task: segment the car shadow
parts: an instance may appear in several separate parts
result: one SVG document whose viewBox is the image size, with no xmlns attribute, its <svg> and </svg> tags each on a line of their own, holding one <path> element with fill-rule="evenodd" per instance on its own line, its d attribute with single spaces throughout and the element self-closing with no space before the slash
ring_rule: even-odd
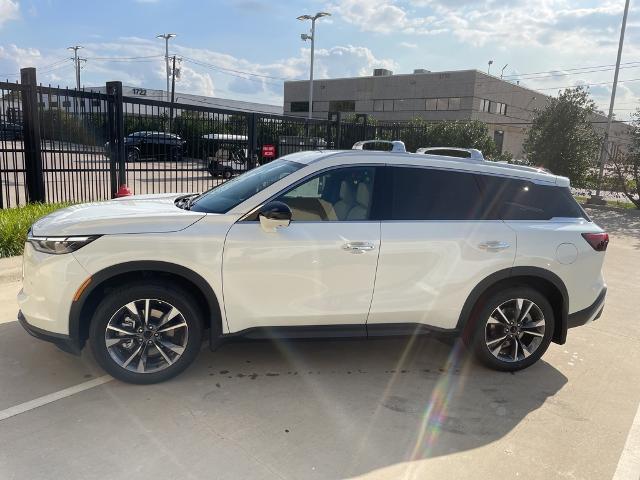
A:
<svg viewBox="0 0 640 480">
<path fill-rule="evenodd" d="M 194 396 L 198 396 L 197 409 L 216 411 L 216 417 L 242 414 L 254 418 L 267 418 L 273 430 L 297 431 L 289 446 L 298 455 L 324 458 L 331 467 L 330 477 L 354 476 L 401 462 L 435 457 L 475 449 L 503 437 L 565 385 L 568 379 L 548 363 L 541 361 L 528 369 L 514 373 L 492 371 L 476 363 L 460 342 L 431 336 L 414 338 L 393 338 L 369 340 L 305 341 L 270 341 L 225 344 L 216 352 L 203 351 L 195 366 L 172 382 L 190 385 L 192 409 Z M 564 406 L 563 415 L 571 415 L 570 407 Z"/>
<path fill-rule="evenodd" d="M 586 208 L 588 214 L 594 221 L 612 236 L 614 237 L 614 242 L 616 236 L 624 236 L 633 238 L 636 242 L 634 247 L 640 249 L 640 211 L 631 209 L 627 210 L 602 209 Z"/>
</svg>

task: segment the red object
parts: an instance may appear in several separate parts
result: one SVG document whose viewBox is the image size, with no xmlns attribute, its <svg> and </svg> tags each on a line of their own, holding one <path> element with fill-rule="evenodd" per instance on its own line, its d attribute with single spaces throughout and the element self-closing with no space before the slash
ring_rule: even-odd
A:
<svg viewBox="0 0 640 480">
<path fill-rule="evenodd" d="M 262 146 L 262 157 L 267 158 L 275 158 L 276 154 L 276 150 L 275 145 L 268 144 Z"/>
<path fill-rule="evenodd" d="M 115 196 L 118 198 L 122 197 L 131 196 L 132 194 L 131 190 L 129 188 L 126 184 L 122 184 L 117 191 Z"/>
<path fill-rule="evenodd" d="M 599 251 L 606 251 L 609 242 L 609 238 L 608 233 L 582 233 L 583 238 L 591 245 L 594 250 Z"/>
</svg>

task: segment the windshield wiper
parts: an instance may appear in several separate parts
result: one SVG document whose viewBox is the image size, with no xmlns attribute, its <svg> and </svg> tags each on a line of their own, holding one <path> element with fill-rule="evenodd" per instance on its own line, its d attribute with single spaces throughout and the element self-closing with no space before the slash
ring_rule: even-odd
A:
<svg viewBox="0 0 640 480">
<path fill-rule="evenodd" d="M 190 209 L 193 202 L 200 194 L 199 193 L 195 193 L 193 194 L 187 195 L 177 198 L 175 202 L 176 206 L 177 206 L 182 209 L 188 210 Z"/>
<path fill-rule="evenodd" d="M 190 209 L 194 202 L 200 195 L 199 193 L 195 193 L 197 194 L 193 194 L 187 197 L 188 199 L 186 203 L 185 208 L 186 210 L 190 210 Z"/>
</svg>

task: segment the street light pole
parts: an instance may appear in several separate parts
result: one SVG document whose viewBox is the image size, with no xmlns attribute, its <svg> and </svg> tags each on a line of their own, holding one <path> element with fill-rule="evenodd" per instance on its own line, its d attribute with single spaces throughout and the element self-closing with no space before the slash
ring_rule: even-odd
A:
<svg viewBox="0 0 640 480">
<path fill-rule="evenodd" d="M 319 12 L 314 15 L 302 15 L 296 18 L 302 21 L 307 20 L 311 20 L 311 35 L 305 34 L 301 34 L 302 41 L 311 40 L 310 65 L 309 95 L 308 108 L 308 118 L 311 119 L 313 112 L 313 80 L 314 58 L 315 36 L 315 23 L 317 19 L 326 16 L 330 16 L 330 13 L 324 12 Z"/>
<path fill-rule="evenodd" d="M 490 69 L 492 64 L 494 63 L 493 60 L 489 60 L 488 63 L 487 74 L 490 74 Z"/>
<path fill-rule="evenodd" d="M 173 33 L 166 33 L 164 34 L 158 34 L 155 38 L 163 38 L 165 41 L 165 55 L 166 77 L 166 89 L 167 101 L 169 100 L 170 92 L 170 78 L 169 55 L 169 40 L 177 35 Z"/>
<path fill-rule="evenodd" d="M 621 27 L 617 57 L 611 96 L 610 105 L 606 128 L 600 153 L 599 170 L 596 188 L 596 194 L 589 199 L 588 203 L 602 204 L 604 202 L 600 195 L 604 171 L 604 167 L 607 159 L 608 153 L 607 145 L 610 133 L 615 101 L 616 92 L 623 45 L 630 0 L 626 0 L 622 23 Z"/>
<path fill-rule="evenodd" d="M 501 72 L 500 78 L 502 79 L 503 78 L 504 70 L 507 68 L 508 64 L 506 64 L 502 67 Z"/>
</svg>

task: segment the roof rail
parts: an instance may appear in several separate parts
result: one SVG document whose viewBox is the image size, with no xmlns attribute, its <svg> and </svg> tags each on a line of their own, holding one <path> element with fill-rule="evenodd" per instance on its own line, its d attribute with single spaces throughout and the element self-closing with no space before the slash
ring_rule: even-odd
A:
<svg viewBox="0 0 640 480">
<path fill-rule="evenodd" d="M 416 149 L 416 153 L 421 154 L 431 154 L 436 155 L 453 157 L 458 158 L 463 160 L 484 161 L 484 157 L 481 151 L 477 149 L 468 148 L 450 147 L 444 147 L 424 147 Z M 468 157 L 464 157 L 456 155 L 447 155 L 447 152 L 452 152 L 467 153 L 470 155 Z"/>
<path fill-rule="evenodd" d="M 406 153 L 405 143 L 399 140 L 390 141 L 388 140 L 365 140 L 363 141 L 359 141 L 355 143 L 352 147 L 353 150 L 365 150 L 364 145 L 374 144 L 378 143 L 389 144 L 391 145 L 391 152 L 399 152 Z"/>
</svg>

